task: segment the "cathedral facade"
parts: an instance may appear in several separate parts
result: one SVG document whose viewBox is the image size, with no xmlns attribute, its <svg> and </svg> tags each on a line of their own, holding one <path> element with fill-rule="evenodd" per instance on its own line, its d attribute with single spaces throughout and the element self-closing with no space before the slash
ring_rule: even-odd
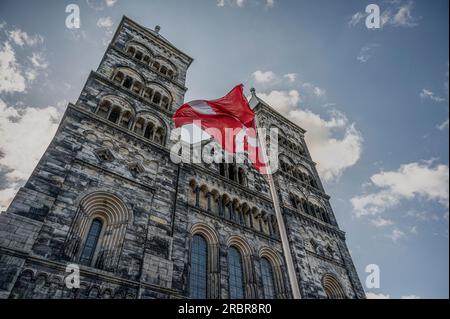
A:
<svg viewBox="0 0 450 319">
<path fill-rule="evenodd" d="M 160 34 L 159 26 L 152 31 L 124 16 L 96 71 L 91 72 L 77 101 L 69 104 L 53 139 L 25 185 L 19 191 L 6 211 L 0 214 L 0 298 L 267 298 L 292 298 L 275 212 L 266 180 L 247 163 L 212 164 L 196 163 L 174 163 L 170 158 L 172 114 L 184 101 L 186 73 L 193 59 L 178 49 Z M 278 113 L 253 92 L 250 102 L 262 127 L 279 129 L 280 169 L 274 177 L 302 298 L 364 298 L 364 292 L 345 242 L 345 233 L 340 230 L 304 139 L 305 131 Z M 76 265 L 79 269 L 79 287 L 67 285 L 67 265 Z"/>
</svg>

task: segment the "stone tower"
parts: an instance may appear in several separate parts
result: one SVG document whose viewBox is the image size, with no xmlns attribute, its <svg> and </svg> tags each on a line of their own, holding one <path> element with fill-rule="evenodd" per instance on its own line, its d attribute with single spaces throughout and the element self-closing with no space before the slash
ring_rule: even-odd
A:
<svg viewBox="0 0 450 319">
<path fill-rule="evenodd" d="M 175 164 L 170 159 L 170 133 L 173 128 L 171 115 L 184 101 L 186 72 L 193 60 L 161 35 L 159 26 L 150 31 L 124 16 L 97 70 L 91 72 L 77 102 L 69 104 L 55 136 L 24 187 L 20 189 L 7 211 L 0 215 L 0 298 L 290 298 L 291 294 L 273 207 L 265 179 L 247 164 Z M 280 129 L 281 167 L 275 178 L 301 292 L 303 298 L 363 298 L 364 293 L 345 243 L 345 235 L 339 228 L 305 143 L 303 130 L 279 114 L 253 94 L 250 104 L 258 114 L 261 124 L 267 127 L 275 126 Z M 80 272 L 80 288 L 66 286 L 67 265 L 78 265 Z"/>
</svg>

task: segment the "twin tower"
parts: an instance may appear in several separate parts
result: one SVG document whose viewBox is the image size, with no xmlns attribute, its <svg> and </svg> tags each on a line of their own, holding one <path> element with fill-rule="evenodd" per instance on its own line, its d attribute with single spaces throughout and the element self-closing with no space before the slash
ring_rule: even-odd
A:
<svg viewBox="0 0 450 319">
<path fill-rule="evenodd" d="M 288 298 L 292 297 L 273 205 L 266 180 L 248 164 L 175 164 L 170 159 L 170 133 L 173 128 L 172 113 L 184 102 L 186 72 L 193 60 L 162 36 L 158 27 L 151 31 L 124 16 L 96 71 L 92 71 L 76 103 L 69 103 L 55 136 L 25 185 L 20 189 L 7 211 L 0 214 L 0 298 Z M 249 103 L 258 115 L 260 126 L 279 128 L 280 169 L 274 177 L 302 298 L 364 298 L 364 293 L 345 243 L 345 234 L 340 230 L 304 140 L 305 131 L 282 116 L 254 94 Z M 67 264 L 80 267 L 79 288 L 66 286 Z"/>
</svg>

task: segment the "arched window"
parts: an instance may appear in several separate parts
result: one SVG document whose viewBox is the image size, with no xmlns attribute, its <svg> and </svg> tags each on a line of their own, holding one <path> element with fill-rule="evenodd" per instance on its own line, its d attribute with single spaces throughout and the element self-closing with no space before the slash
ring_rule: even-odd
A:
<svg viewBox="0 0 450 319">
<path fill-rule="evenodd" d="M 114 123 L 117 123 L 118 119 L 119 119 L 121 110 L 120 107 L 114 107 L 114 108 L 111 112 L 108 118 L 108 120 Z"/>
<path fill-rule="evenodd" d="M 92 262 L 94 255 L 99 239 L 103 224 L 101 220 L 95 218 L 92 222 L 84 244 L 83 250 L 80 257 L 80 263 L 86 265 L 90 266 Z"/>
<path fill-rule="evenodd" d="M 159 70 L 160 66 L 160 64 L 159 63 L 155 61 L 155 63 L 154 61 L 152 65 L 153 67 L 154 68 L 157 70 Z"/>
<path fill-rule="evenodd" d="M 191 252 L 191 258 L 190 281 L 190 297 L 196 299 L 207 299 L 207 275 L 208 271 L 207 267 L 208 255 L 207 243 L 203 236 L 199 235 L 194 235 L 192 239 Z"/>
<path fill-rule="evenodd" d="M 132 115 L 131 114 L 129 111 L 126 111 L 122 116 L 121 120 L 120 125 L 125 128 L 129 128 L 130 123 Z"/>
<path fill-rule="evenodd" d="M 145 120 L 143 118 L 139 118 L 136 122 L 134 128 L 134 132 L 139 135 L 141 135 L 143 132 Z"/>
<path fill-rule="evenodd" d="M 323 277 L 322 281 L 323 283 L 323 287 L 328 299 L 345 299 L 346 295 L 341 285 L 338 281 L 333 275 L 329 274 L 325 274 Z"/>
<path fill-rule="evenodd" d="M 126 88 L 129 89 L 130 89 L 133 83 L 133 79 L 129 76 L 126 76 L 124 81 L 122 85 Z"/>
<path fill-rule="evenodd" d="M 228 258 L 229 280 L 229 299 L 244 299 L 244 284 L 243 275 L 242 258 L 240 252 L 234 247 L 230 247 L 228 253 Z"/>
<path fill-rule="evenodd" d="M 127 51 L 130 55 L 134 55 L 135 51 L 135 48 L 130 46 Z"/>
<path fill-rule="evenodd" d="M 141 51 L 137 51 L 134 57 L 138 60 L 141 60 L 143 57 L 143 53 Z"/>
<path fill-rule="evenodd" d="M 158 128 L 157 128 L 155 133 L 154 140 L 155 142 L 159 144 L 163 144 L 164 142 L 164 129 L 160 127 Z"/>
<path fill-rule="evenodd" d="M 153 137 L 154 130 L 154 126 L 153 123 L 148 123 L 148 124 L 146 128 L 144 133 L 144 137 L 148 139 L 152 139 Z"/>
<path fill-rule="evenodd" d="M 169 98 L 165 96 L 162 98 L 162 106 L 163 108 L 168 109 L 169 103 Z"/>
<path fill-rule="evenodd" d="M 108 113 L 111 106 L 111 102 L 106 100 L 104 101 L 102 101 L 97 111 L 97 114 L 102 117 L 105 118 L 108 116 Z"/>
<path fill-rule="evenodd" d="M 154 96 L 153 97 L 152 102 L 156 104 L 159 104 L 161 100 L 161 94 L 159 92 L 155 92 Z"/>
<path fill-rule="evenodd" d="M 272 265 L 270 263 L 267 259 L 268 258 L 263 257 L 261 260 L 261 271 L 263 286 L 264 294 L 264 298 L 267 299 L 274 299 L 275 297 L 274 277 Z"/>
<path fill-rule="evenodd" d="M 162 66 L 160 70 L 160 73 L 164 75 L 168 74 L 167 73 L 167 67 L 166 66 Z"/>
</svg>

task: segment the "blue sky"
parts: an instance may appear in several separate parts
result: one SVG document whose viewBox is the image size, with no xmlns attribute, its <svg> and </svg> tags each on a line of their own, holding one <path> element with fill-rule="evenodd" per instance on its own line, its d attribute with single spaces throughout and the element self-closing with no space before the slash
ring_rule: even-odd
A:
<svg viewBox="0 0 450 319">
<path fill-rule="evenodd" d="M 404 1 L 400 0 L 380 1 L 197 0 L 187 1 L 152 0 L 144 1 L 101 0 L 77 1 L 14 1 L 2 0 L 0 4 L 0 206 L 3 211 L 16 190 L 24 183 L 49 142 L 68 102 L 75 102 L 91 70 L 96 69 L 118 23 L 124 14 L 148 27 L 162 26 L 161 34 L 195 59 L 188 73 L 186 100 L 218 98 L 239 82 L 245 83 L 246 93 L 254 85 L 258 95 L 308 131 L 307 141 L 342 229 L 347 232 L 348 244 L 363 285 L 367 274 L 364 267 L 369 264 L 378 264 L 381 272 L 381 288 L 367 290 L 369 297 L 391 297 L 449 298 L 448 181 L 448 120 L 449 116 L 448 91 L 449 47 L 448 38 L 448 1 Z M 378 4 L 382 14 L 383 28 L 370 30 L 365 27 L 364 7 L 371 3 Z M 65 7 L 71 2 L 80 6 L 81 29 L 70 30 L 65 27 Z"/>
</svg>

